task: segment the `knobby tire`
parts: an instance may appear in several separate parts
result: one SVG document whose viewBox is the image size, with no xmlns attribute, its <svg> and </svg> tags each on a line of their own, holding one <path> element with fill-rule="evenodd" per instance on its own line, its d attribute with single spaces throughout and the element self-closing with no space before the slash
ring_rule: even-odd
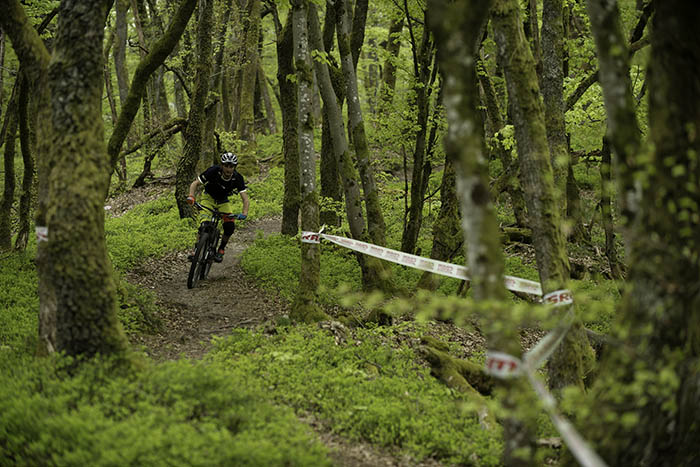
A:
<svg viewBox="0 0 700 467">
<path fill-rule="evenodd" d="M 189 289 L 194 288 L 203 273 L 203 266 L 205 265 L 206 253 L 209 244 L 208 237 L 208 233 L 202 233 L 197 244 L 188 277 L 187 285 Z"/>
</svg>

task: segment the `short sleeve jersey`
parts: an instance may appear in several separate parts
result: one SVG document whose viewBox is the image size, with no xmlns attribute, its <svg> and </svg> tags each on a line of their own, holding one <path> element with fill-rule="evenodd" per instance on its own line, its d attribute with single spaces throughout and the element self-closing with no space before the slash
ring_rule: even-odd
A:
<svg viewBox="0 0 700 467">
<path fill-rule="evenodd" d="M 220 166 L 214 165 L 203 172 L 198 178 L 200 182 L 204 185 L 204 190 L 218 203 L 226 202 L 231 195 L 237 193 L 245 192 L 247 188 L 243 176 L 235 170 L 230 180 L 224 180 L 222 176 L 222 170 Z"/>
</svg>

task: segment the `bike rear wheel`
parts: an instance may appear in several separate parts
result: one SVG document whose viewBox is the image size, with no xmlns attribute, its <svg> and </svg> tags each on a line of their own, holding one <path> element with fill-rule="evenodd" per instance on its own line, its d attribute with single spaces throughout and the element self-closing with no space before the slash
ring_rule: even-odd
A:
<svg viewBox="0 0 700 467">
<path fill-rule="evenodd" d="M 206 256 L 206 252 L 209 246 L 209 233 L 202 233 L 197 244 L 188 275 L 187 285 L 190 290 L 195 287 L 200 277 L 202 277 L 203 269 L 205 265 Z"/>
</svg>

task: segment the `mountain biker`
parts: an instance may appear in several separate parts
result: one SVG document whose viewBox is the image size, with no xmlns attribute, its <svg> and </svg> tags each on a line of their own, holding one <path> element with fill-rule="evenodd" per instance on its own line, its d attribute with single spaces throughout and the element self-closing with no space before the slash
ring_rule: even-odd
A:
<svg viewBox="0 0 700 467">
<path fill-rule="evenodd" d="M 238 162 L 237 156 L 230 152 L 226 152 L 221 155 L 221 165 L 213 165 L 200 174 L 190 185 L 187 201 L 190 205 L 194 205 L 196 191 L 201 184 L 205 187 L 200 199 L 200 204 L 211 209 L 215 208 L 224 214 L 223 219 L 223 233 L 220 245 L 214 259 L 217 263 L 222 261 L 227 243 L 235 229 L 234 219 L 242 220 L 246 218 L 249 210 L 249 199 L 244 178 L 236 169 Z M 240 194 L 243 205 L 241 214 L 233 214 L 233 205 L 228 197 L 235 193 Z M 209 214 L 203 209 L 200 213 L 200 225 L 209 219 Z M 189 255 L 188 260 L 192 261 L 194 255 Z"/>
</svg>

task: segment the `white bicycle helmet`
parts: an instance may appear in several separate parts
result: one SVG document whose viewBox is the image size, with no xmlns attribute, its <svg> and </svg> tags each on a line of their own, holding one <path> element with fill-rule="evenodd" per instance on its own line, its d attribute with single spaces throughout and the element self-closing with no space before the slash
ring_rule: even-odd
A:
<svg viewBox="0 0 700 467">
<path fill-rule="evenodd" d="M 237 156 L 234 154 L 230 152 L 226 152 L 221 155 L 221 163 L 223 164 L 230 163 L 236 165 L 237 165 L 238 161 Z"/>
</svg>

